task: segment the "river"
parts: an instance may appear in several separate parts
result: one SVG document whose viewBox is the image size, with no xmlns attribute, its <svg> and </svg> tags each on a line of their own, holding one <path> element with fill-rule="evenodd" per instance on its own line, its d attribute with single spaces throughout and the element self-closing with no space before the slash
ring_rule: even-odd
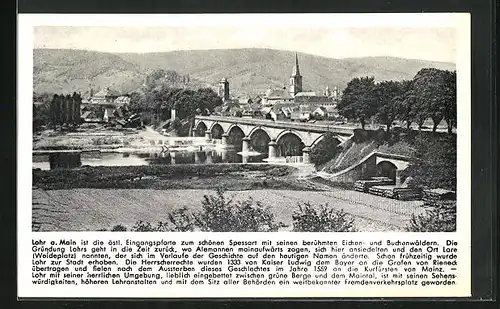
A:
<svg viewBox="0 0 500 309">
<path fill-rule="evenodd" d="M 84 166 L 131 166 L 161 164 L 206 164 L 229 163 L 257 163 L 262 162 L 268 155 L 255 152 L 243 155 L 235 150 L 211 150 L 209 151 L 190 152 L 186 151 L 145 153 L 101 152 L 64 152 L 64 151 L 45 154 L 33 154 L 32 159 L 33 168 L 38 168 L 44 170 L 49 170 L 59 168 L 76 168 Z"/>
</svg>

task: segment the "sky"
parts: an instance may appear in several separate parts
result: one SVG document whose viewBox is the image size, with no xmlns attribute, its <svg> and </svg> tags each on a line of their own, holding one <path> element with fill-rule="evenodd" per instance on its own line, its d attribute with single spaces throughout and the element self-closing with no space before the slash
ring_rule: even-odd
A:
<svg viewBox="0 0 500 309">
<path fill-rule="evenodd" d="M 34 48 L 44 48 L 79 49 L 114 53 L 125 52 L 136 53 L 163 52 L 179 50 L 194 50 L 248 48 L 267 48 L 300 52 L 332 58 L 342 58 L 376 56 L 388 56 L 435 61 L 456 62 L 456 29 L 447 26 L 439 27 L 387 27 L 324 27 L 315 25 L 298 27 L 290 26 L 283 27 L 275 26 L 210 26 L 189 26 L 122 27 L 110 26 L 34 26 Z"/>
</svg>

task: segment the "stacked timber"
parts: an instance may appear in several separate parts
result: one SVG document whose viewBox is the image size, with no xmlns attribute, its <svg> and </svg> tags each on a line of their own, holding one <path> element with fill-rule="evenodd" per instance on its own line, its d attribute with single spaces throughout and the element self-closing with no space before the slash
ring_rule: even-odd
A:
<svg viewBox="0 0 500 309">
<path fill-rule="evenodd" d="M 360 180 L 356 181 L 354 185 L 354 189 L 357 191 L 364 192 L 369 192 L 369 189 L 374 186 L 393 185 L 394 183 L 395 182 L 391 179 L 386 177 L 374 177 L 368 180 Z"/>
<path fill-rule="evenodd" d="M 413 200 L 421 198 L 421 190 L 418 188 L 396 187 L 394 186 L 374 186 L 369 189 L 368 193 L 376 195 L 401 200 Z"/>
<path fill-rule="evenodd" d="M 423 200 L 427 202 L 435 202 L 443 200 L 451 200 L 456 199 L 456 194 L 454 191 L 438 188 L 436 189 L 427 189 L 422 191 Z"/>
<path fill-rule="evenodd" d="M 401 200 L 413 200 L 420 199 L 422 195 L 421 193 L 421 189 L 419 188 L 418 188 L 399 187 L 394 189 L 394 195 L 396 199 Z"/>
<path fill-rule="evenodd" d="M 386 197 L 390 198 L 394 198 L 394 186 L 371 186 L 368 191 L 371 194 Z"/>
</svg>

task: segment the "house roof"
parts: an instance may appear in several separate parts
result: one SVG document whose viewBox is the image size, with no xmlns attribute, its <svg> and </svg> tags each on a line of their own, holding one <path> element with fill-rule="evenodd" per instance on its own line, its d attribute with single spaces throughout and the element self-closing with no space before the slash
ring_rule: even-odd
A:
<svg viewBox="0 0 500 309">
<path fill-rule="evenodd" d="M 296 94 L 294 98 L 296 102 L 301 103 L 311 103 L 324 104 L 328 103 L 329 104 L 333 103 L 333 100 L 327 96 L 323 95 L 318 95 L 314 92 L 300 92 Z"/>
<path fill-rule="evenodd" d="M 338 111 L 336 106 L 328 105 L 322 107 L 329 113 L 333 113 Z"/>
<path fill-rule="evenodd" d="M 310 96 L 317 96 L 316 92 L 312 92 L 312 91 L 310 92 L 299 92 L 295 94 L 295 97 L 300 97 L 305 96 L 309 97 Z"/>
<path fill-rule="evenodd" d="M 270 107 L 265 107 L 261 109 L 261 111 L 263 114 L 267 114 L 271 112 L 272 108 Z"/>
<path fill-rule="evenodd" d="M 317 108 L 316 107 L 315 111 L 319 109 L 320 110 L 325 113 L 327 113 L 327 111 L 325 107 L 321 106 Z"/>
<path fill-rule="evenodd" d="M 130 103 L 130 97 L 126 96 L 120 96 L 113 101 L 116 103 Z"/>
<path fill-rule="evenodd" d="M 301 105 L 300 108 L 300 112 L 312 112 L 315 108 L 314 106 L 308 105 Z"/>
</svg>

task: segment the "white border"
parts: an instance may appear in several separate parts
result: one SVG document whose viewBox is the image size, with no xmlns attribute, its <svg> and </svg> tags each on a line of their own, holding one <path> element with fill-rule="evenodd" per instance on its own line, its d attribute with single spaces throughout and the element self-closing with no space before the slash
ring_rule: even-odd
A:
<svg viewBox="0 0 500 309">
<path fill-rule="evenodd" d="M 227 297 L 354 297 L 367 296 L 378 297 L 401 296 L 409 297 L 414 296 L 470 296 L 471 291 L 470 278 L 470 140 L 471 136 L 470 129 L 470 15 L 466 13 L 424 13 L 420 14 L 303 14 L 299 16 L 287 14 L 271 14 L 179 15 L 89 15 L 20 14 L 18 21 L 18 146 L 18 220 L 18 297 Z M 420 239 L 453 239 L 460 242 L 460 251 L 459 266 L 461 280 L 459 285 L 446 288 L 408 288 L 396 289 L 385 287 L 366 289 L 355 288 L 323 289 L 319 288 L 275 289 L 264 287 L 237 289 L 224 288 L 182 289 L 165 288 L 109 286 L 105 288 L 101 287 L 38 287 L 31 284 L 31 240 L 37 238 L 49 239 L 63 237 L 105 239 L 118 236 L 100 232 L 31 233 L 31 196 L 30 192 L 32 181 L 31 161 L 32 149 L 32 119 L 33 27 L 37 25 L 68 26 L 72 25 L 91 26 L 179 26 L 188 24 L 190 26 L 246 26 L 255 25 L 258 21 L 258 26 L 329 27 L 451 27 L 457 28 L 458 120 L 458 164 L 457 168 L 458 188 L 458 210 L 457 223 L 458 229 L 456 233 L 356 233 L 348 235 L 351 239 L 364 239 L 397 238 L 401 240 Z M 236 239 L 259 238 L 259 234 L 247 233 L 230 233 L 216 235 L 210 234 L 212 239 L 219 237 Z M 270 239 L 297 238 L 297 233 L 269 233 L 264 236 Z M 319 234 L 302 233 L 299 237 L 308 238 L 341 237 L 334 234 Z M 122 233 L 122 237 L 133 238 L 145 237 L 142 233 Z M 196 233 L 184 234 L 175 234 L 176 239 L 196 236 Z M 150 234 L 149 238 L 158 238 L 163 236 Z"/>
</svg>

